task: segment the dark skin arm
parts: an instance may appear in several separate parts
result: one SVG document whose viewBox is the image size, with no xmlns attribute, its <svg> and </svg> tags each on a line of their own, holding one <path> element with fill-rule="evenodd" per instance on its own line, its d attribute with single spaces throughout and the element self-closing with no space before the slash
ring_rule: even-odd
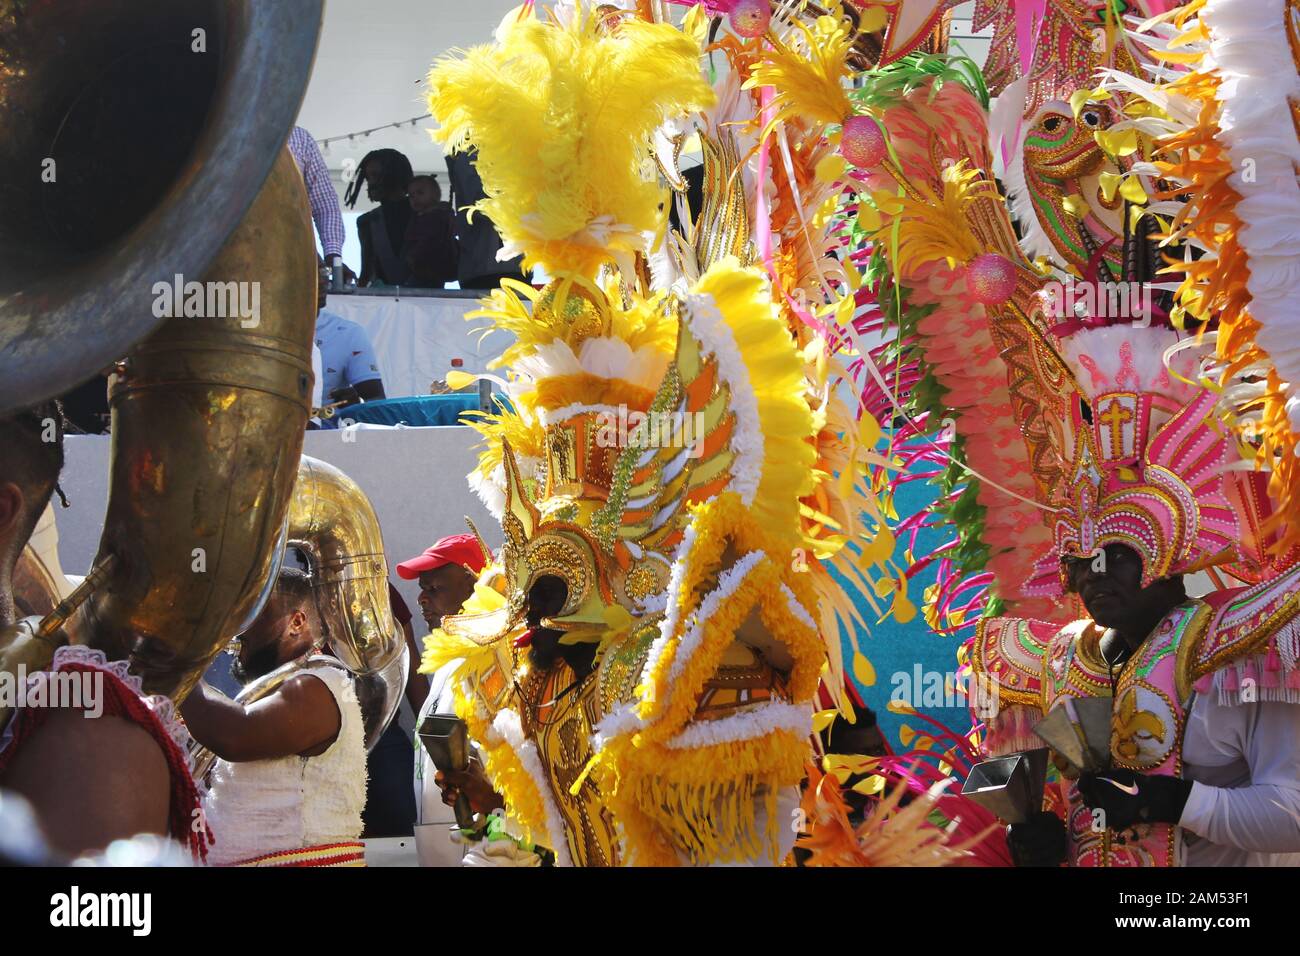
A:
<svg viewBox="0 0 1300 956">
<path fill-rule="evenodd" d="M 336 739 L 341 727 L 341 717 L 333 695 L 323 681 L 308 674 L 300 674 L 282 683 L 273 693 L 252 704 L 240 704 L 201 682 L 181 706 L 182 714 L 193 737 L 219 757 L 230 762 L 243 762 L 278 758 L 295 755 L 307 757 L 322 754 Z"/>
<path fill-rule="evenodd" d="M 145 833 L 164 835 L 168 832 L 170 775 L 162 749 L 149 732 L 131 721 L 106 715 L 88 720 L 79 712 L 57 709 L 18 750 L 2 782 L 4 787 L 22 795 L 32 804 L 50 847 L 69 856 L 100 850 L 113 841 Z"/>
<path fill-rule="evenodd" d="M 415 640 L 411 622 L 407 621 L 402 626 L 410 660 L 405 695 L 413 714 L 419 714 L 429 693 L 429 682 L 426 676 L 418 672 L 421 661 L 421 652 Z"/>
<path fill-rule="evenodd" d="M 477 756 L 472 756 L 468 770 L 462 771 L 435 772 L 434 782 L 441 790 L 443 803 L 453 807 L 460 793 L 464 793 L 476 813 L 489 814 L 495 809 L 504 808 L 504 802 L 500 795 L 494 790 Z"/>
</svg>

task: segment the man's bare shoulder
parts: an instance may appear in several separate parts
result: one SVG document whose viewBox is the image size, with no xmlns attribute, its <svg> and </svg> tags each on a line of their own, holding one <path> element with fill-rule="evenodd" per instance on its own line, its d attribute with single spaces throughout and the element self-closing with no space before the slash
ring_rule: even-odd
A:
<svg viewBox="0 0 1300 956">
<path fill-rule="evenodd" d="M 282 696 L 285 701 L 294 705 L 317 706 L 336 705 L 334 694 L 323 676 L 311 670 L 304 671 L 284 681 L 275 693 Z"/>
<path fill-rule="evenodd" d="M 101 768 L 105 772 L 115 772 L 122 768 L 131 768 L 131 772 L 165 777 L 169 773 L 162 745 L 149 731 L 130 719 L 105 714 L 93 718 L 77 710 L 57 709 L 48 714 L 39 727 L 23 742 L 21 751 L 14 756 L 14 770 L 24 757 L 39 757 L 46 766 L 56 763 L 74 767 Z"/>
</svg>

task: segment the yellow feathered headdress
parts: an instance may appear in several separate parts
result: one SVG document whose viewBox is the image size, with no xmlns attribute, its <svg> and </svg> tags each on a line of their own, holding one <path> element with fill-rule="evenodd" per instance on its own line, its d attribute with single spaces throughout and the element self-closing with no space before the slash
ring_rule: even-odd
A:
<svg viewBox="0 0 1300 956">
<path fill-rule="evenodd" d="M 700 75 L 698 45 L 672 26 L 628 19 L 611 22 L 580 8 L 567 25 L 543 23 L 522 7 L 501 23 L 495 44 L 476 47 L 441 58 L 429 75 L 429 110 L 442 126 L 434 136 L 452 149 L 478 148 L 477 166 L 487 197 L 475 207 L 491 218 L 505 242 L 504 256 L 524 254 L 526 267 L 539 266 L 554 276 L 573 272 L 593 279 L 603 263 L 643 251 L 662 223 L 661 195 L 648 144 L 655 129 L 667 118 L 711 105 L 714 93 Z"/>
</svg>

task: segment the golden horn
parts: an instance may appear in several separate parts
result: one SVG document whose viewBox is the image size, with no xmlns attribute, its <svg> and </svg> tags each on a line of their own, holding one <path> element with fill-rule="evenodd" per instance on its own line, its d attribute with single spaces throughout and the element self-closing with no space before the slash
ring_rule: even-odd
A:
<svg viewBox="0 0 1300 956">
<path fill-rule="evenodd" d="M 169 319 L 125 360 L 111 379 L 112 439 L 110 499 L 96 566 L 113 554 L 118 560 L 107 581 L 67 622 L 70 640 L 103 649 L 111 659 L 129 658 L 146 691 L 182 699 L 210 662 L 255 611 L 258 598 L 279 557 L 278 544 L 294 482 L 311 398 L 311 348 L 317 293 L 312 228 L 302 175 L 285 148 L 249 211 L 204 277 L 207 283 L 256 282 L 260 315 Z"/>
</svg>

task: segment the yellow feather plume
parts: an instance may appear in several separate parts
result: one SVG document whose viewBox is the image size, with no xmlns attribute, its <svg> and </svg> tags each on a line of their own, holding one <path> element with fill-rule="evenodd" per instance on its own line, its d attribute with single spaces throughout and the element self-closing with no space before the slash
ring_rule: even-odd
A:
<svg viewBox="0 0 1300 956">
<path fill-rule="evenodd" d="M 478 148 L 477 166 L 487 198 L 475 206 L 493 220 L 511 252 L 524 252 L 526 266 L 540 265 L 553 275 L 571 272 L 594 278 L 603 263 L 645 248 L 645 234 L 659 231 L 661 193 L 650 157 L 648 138 L 665 119 L 711 105 L 714 93 L 701 77 L 697 43 L 670 25 L 627 19 L 612 27 L 581 8 L 568 24 L 540 20 L 522 9 L 502 22 L 496 43 L 459 51 L 438 61 L 429 75 L 429 108 L 441 126 L 434 136 L 452 149 Z"/>
<path fill-rule="evenodd" d="M 964 264 L 985 250 L 973 232 L 966 217 L 967 206 L 980 198 L 997 196 L 993 182 L 980 179 L 981 171 L 968 168 L 967 160 L 962 161 L 942 171 L 943 195 L 939 197 L 923 183 L 913 183 L 917 196 L 883 196 L 884 211 L 897 213 L 876 231 L 874 239 L 889 248 L 894 220 L 903 223 L 897 250 L 896 265 L 901 275 L 907 275 L 926 262 L 946 260 L 951 268 Z"/>
<path fill-rule="evenodd" d="M 810 29 L 801 19 L 794 22 L 798 32 L 790 45 L 773 37 L 771 49 L 764 51 L 762 60 L 753 69 L 743 88 L 748 89 L 769 86 L 775 89 L 773 104 L 776 114 L 773 123 L 797 118 L 822 124 L 841 124 L 854 110 L 842 83 L 850 75 L 848 56 L 853 44 L 846 21 L 833 16 L 821 16 Z"/>
</svg>

